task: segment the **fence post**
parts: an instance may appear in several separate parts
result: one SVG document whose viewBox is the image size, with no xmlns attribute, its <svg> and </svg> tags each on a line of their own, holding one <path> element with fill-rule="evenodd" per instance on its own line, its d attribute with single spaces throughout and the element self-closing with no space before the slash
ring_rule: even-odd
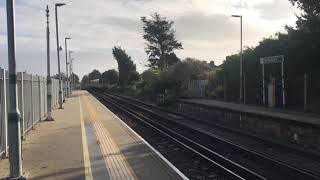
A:
<svg viewBox="0 0 320 180">
<path fill-rule="evenodd" d="M 39 75 L 38 77 L 38 84 L 39 94 L 38 92 L 39 98 L 39 121 L 43 120 L 42 119 L 41 114 L 41 108 L 42 110 L 41 105 L 41 79 Z"/>
<path fill-rule="evenodd" d="M 31 73 L 31 101 L 32 115 L 32 129 L 34 129 L 34 95 L 33 90 L 34 92 L 34 87 L 32 86 L 34 86 L 33 82 L 34 84 L 33 76 Z"/>
<path fill-rule="evenodd" d="M 6 75 L 6 71 L 7 70 L 3 69 L 3 86 L 4 102 L 4 139 L 5 143 L 4 141 L 5 149 L 5 157 L 8 157 L 9 154 L 8 149 L 8 122 L 7 113 L 8 115 L 7 108 L 7 90 Z"/>
<path fill-rule="evenodd" d="M 243 80 L 243 89 L 244 87 L 243 92 L 243 96 L 244 104 L 246 104 L 246 76 L 244 73 Z"/>
<path fill-rule="evenodd" d="M 308 108 L 308 104 L 307 97 L 308 99 L 307 92 L 308 88 L 307 87 L 308 83 L 307 85 L 307 73 L 305 73 L 304 76 L 304 111 L 307 112 Z"/>
<path fill-rule="evenodd" d="M 227 78 L 225 74 L 224 76 L 224 100 L 226 103 L 227 99 Z"/>
<path fill-rule="evenodd" d="M 24 131 L 25 127 L 25 118 L 24 103 L 24 73 L 22 72 L 20 72 L 21 82 L 21 118 L 22 128 L 21 133 L 22 139 L 25 139 L 25 135 Z"/>
</svg>

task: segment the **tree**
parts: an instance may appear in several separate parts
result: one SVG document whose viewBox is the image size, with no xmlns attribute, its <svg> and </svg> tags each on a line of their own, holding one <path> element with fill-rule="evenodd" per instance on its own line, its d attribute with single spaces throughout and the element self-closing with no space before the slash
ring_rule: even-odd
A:
<svg viewBox="0 0 320 180">
<path fill-rule="evenodd" d="M 305 13 L 298 17 L 297 24 L 297 28 L 306 32 L 315 32 L 319 33 L 320 31 L 320 4 L 318 0 L 289 0 L 292 4 L 297 6 L 300 9 L 304 11 L 304 12 Z"/>
<path fill-rule="evenodd" d="M 70 77 L 71 80 L 76 83 L 79 83 L 79 79 L 78 75 L 77 75 L 74 73 L 72 73 Z"/>
<path fill-rule="evenodd" d="M 119 76 L 117 71 L 113 69 L 109 70 L 108 70 L 103 73 L 102 73 L 101 77 L 100 82 L 110 84 L 114 84 L 118 82 L 118 80 Z"/>
<path fill-rule="evenodd" d="M 171 54 L 165 55 L 165 59 L 167 63 L 167 66 L 171 66 L 181 61 L 176 55 L 175 53 L 169 53 Z"/>
<path fill-rule="evenodd" d="M 61 79 L 64 80 L 66 79 L 66 76 L 64 72 L 61 72 Z M 58 73 L 52 76 L 54 79 L 58 79 L 59 81 L 59 77 L 60 77 Z"/>
<path fill-rule="evenodd" d="M 149 57 L 148 61 L 150 62 L 149 67 L 162 69 L 166 69 L 169 66 L 174 64 L 179 61 L 174 52 L 174 50 L 183 49 L 181 43 L 176 40 L 175 33 L 173 27 L 174 21 L 167 20 L 165 17 L 161 17 L 158 13 L 151 14 L 151 19 L 147 19 L 146 17 L 141 17 L 141 21 L 143 22 L 143 28 L 144 32 L 143 37 L 147 42 L 147 46 L 145 50 Z"/>
<path fill-rule="evenodd" d="M 116 60 L 118 64 L 119 79 L 119 83 L 122 85 L 124 85 L 128 83 L 130 81 L 135 80 L 135 78 L 130 78 L 130 76 L 136 74 L 136 66 L 131 59 L 131 57 L 126 53 L 124 49 L 123 50 L 120 46 L 116 47 L 116 45 L 112 50 L 113 55 Z"/>
<path fill-rule="evenodd" d="M 88 74 L 89 81 L 92 80 L 100 79 L 101 75 L 101 74 L 98 70 L 94 69 L 93 71 Z"/>
<path fill-rule="evenodd" d="M 140 80 L 140 76 L 138 72 L 136 71 L 130 71 L 129 74 L 128 81 L 130 82 L 135 81 L 139 81 Z"/>
<path fill-rule="evenodd" d="M 81 86 L 84 87 L 88 84 L 89 84 L 89 80 L 90 82 L 88 75 L 84 75 L 81 81 Z"/>
</svg>

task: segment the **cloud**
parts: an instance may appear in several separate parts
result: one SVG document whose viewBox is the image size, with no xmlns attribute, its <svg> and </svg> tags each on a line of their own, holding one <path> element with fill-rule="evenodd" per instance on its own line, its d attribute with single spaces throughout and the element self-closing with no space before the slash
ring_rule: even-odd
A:
<svg viewBox="0 0 320 180">
<path fill-rule="evenodd" d="M 279 0 L 273 0 L 272 2 L 268 2 L 256 5 L 255 7 L 259 12 L 260 10 L 260 17 L 264 19 L 271 20 L 278 20 L 286 18 L 290 18 L 294 13 L 294 9 L 290 3 L 289 1 Z"/>
<path fill-rule="evenodd" d="M 239 19 L 233 18 L 229 16 L 224 15 L 220 14 L 214 14 L 208 15 L 198 12 L 193 13 L 185 15 L 178 18 L 175 23 L 175 27 L 177 32 L 178 38 L 182 40 L 184 46 L 184 50 L 178 54 L 184 57 L 191 56 L 198 58 L 201 58 L 206 60 L 213 59 L 217 60 L 217 63 L 221 63 L 224 58 L 231 53 L 235 53 L 239 50 L 240 32 L 240 23 Z M 259 28 L 247 23 L 243 24 L 243 40 L 244 46 L 251 46 L 255 45 L 260 37 L 264 37 L 269 35 L 269 32 Z"/>
<path fill-rule="evenodd" d="M 120 45 L 125 49 L 135 62 L 140 72 L 145 69 L 147 56 L 144 51 L 145 43 L 142 37 L 142 24 L 140 20 L 140 16 L 147 16 L 156 11 L 171 20 L 175 20 L 175 28 L 178 40 L 182 41 L 184 49 L 177 52 L 179 58 L 192 57 L 208 60 L 216 60 L 217 64 L 221 63 L 225 56 L 238 51 L 240 34 L 239 29 L 239 19 L 230 18 L 230 14 L 239 13 L 244 16 L 243 26 L 244 46 L 255 46 L 263 37 L 267 37 L 282 29 L 286 23 L 295 23 L 295 18 L 292 7 L 284 0 L 244 0 L 240 1 L 228 0 L 112 0 L 67 0 L 67 6 L 59 7 L 59 26 L 60 44 L 64 49 L 64 37 L 71 36 L 68 47 L 75 51 L 75 72 L 83 76 L 94 68 L 102 71 L 112 68 L 117 68 L 117 64 L 113 58 L 111 50 L 113 46 Z M 50 11 L 50 25 L 52 74 L 57 73 L 57 60 L 54 13 L 54 1 L 46 0 L 16 0 L 16 28 L 17 62 L 18 70 L 31 72 L 46 75 L 46 30 L 45 7 L 49 3 Z M 0 66 L 7 66 L 7 56 L 6 19 L 5 2 L 0 0 Z M 65 57 L 61 52 L 62 68 L 64 71 Z"/>
</svg>

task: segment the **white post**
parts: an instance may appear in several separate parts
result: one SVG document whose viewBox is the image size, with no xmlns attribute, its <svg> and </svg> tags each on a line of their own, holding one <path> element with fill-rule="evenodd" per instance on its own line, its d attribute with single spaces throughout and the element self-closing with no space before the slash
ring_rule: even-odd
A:
<svg viewBox="0 0 320 180">
<path fill-rule="evenodd" d="M 283 60 L 281 64 L 282 78 L 282 88 L 283 102 L 283 107 L 284 109 L 286 105 L 285 92 L 285 86 L 284 82 L 285 84 L 284 77 L 284 62 Z"/>
<path fill-rule="evenodd" d="M 242 16 L 240 16 L 240 93 L 239 91 L 240 95 L 240 103 L 243 103 L 243 59 L 242 44 Z"/>
<path fill-rule="evenodd" d="M 34 88 L 33 85 L 34 87 L 33 81 L 34 83 L 33 79 L 33 75 L 31 73 L 31 101 L 32 115 L 32 129 L 34 129 L 34 99 L 33 92 Z"/>
<path fill-rule="evenodd" d="M 266 105 L 265 92 L 265 71 L 264 64 L 262 64 L 262 72 L 263 86 L 263 104 Z"/>
<path fill-rule="evenodd" d="M 42 77 L 38 76 L 38 82 L 39 96 L 39 121 L 43 120 L 42 119 L 42 117 L 41 114 L 42 116 L 41 112 L 42 108 L 41 107 L 41 78 Z"/>
<path fill-rule="evenodd" d="M 243 103 L 246 104 L 246 75 L 244 75 L 243 78 Z"/>
<path fill-rule="evenodd" d="M 71 68 L 72 64 L 71 51 L 69 51 L 69 90 L 71 95 L 72 93 L 72 77 L 73 75 L 72 70 L 72 66 Z"/>
<path fill-rule="evenodd" d="M 25 127 L 23 126 L 25 126 L 24 121 L 25 123 L 25 119 L 24 104 L 24 74 L 23 72 L 19 73 L 21 74 L 21 112 L 22 122 L 21 120 L 22 125 L 22 129 L 21 131 L 23 140 L 25 138 L 25 134 L 24 131 Z"/>
<path fill-rule="evenodd" d="M 307 100 L 307 73 L 305 73 L 304 76 L 304 111 L 306 112 L 308 110 L 307 103 L 308 103 Z"/>
<path fill-rule="evenodd" d="M 5 143 L 4 141 L 5 147 L 5 155 L 7 158 L 9 154 L 8 149 L 8 125 L 7 108 L 7 90 L 6 75 L 6 71 L 7 70 L 3 69 L 3 86 L 4 90 L 3 88 L 4 100 L 4 105 L 3 103 L 4 107 L 4 135 L 5 137 L 4 136 Z"/>
</svg>

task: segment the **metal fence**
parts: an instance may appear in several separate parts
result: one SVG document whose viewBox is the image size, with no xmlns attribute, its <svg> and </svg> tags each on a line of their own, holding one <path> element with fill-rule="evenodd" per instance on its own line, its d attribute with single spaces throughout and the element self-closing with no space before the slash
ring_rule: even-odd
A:
<svg viewBox="0 0 320 180">
<path fill-rule="evenodd" d="M 21 123 L 21 132 L 23 137 L 29 129 L 30 130 L 37 122 L 45 119 L 47 112 L 47 83 L 46 78 L 35 75 L 28 74 L 20 71 L 17 75 L 17 85 L 18 105 L 22 120 Z M 7 128 L 7 111 L 9 106 L 8 103 L 9 94 L 8 91 L 8 72 L 4 69 L 0 69 L 0 156 L 7 152 L 8 147 Z M 52 107 L 58 106 L 58 94 L 59 88 L 57 79 L 52 79 Z"/>
</svg>

